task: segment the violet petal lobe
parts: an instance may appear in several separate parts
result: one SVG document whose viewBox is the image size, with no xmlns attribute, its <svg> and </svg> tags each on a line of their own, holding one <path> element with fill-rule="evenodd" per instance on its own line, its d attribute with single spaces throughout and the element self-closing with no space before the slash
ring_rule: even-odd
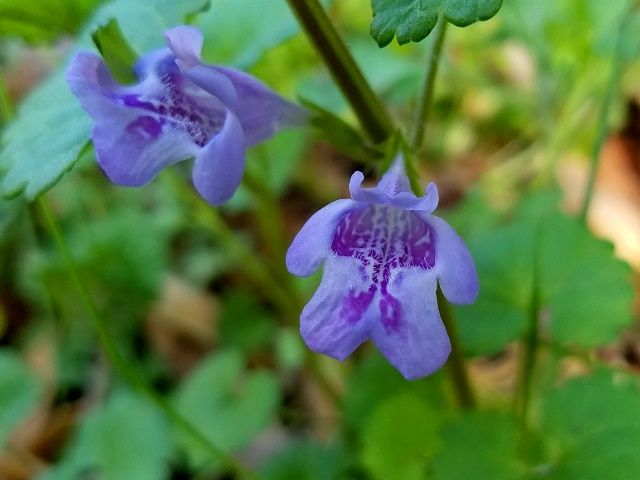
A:
<svg viewBox="0 0 640 480">
<path fill-rule="evenodd" d="M 202 34 L 197 28 L 189 26 L 178 26 L 163 32 L 168 46 L 174 53 L 181 69 L 194 67 L 200 64 L 201 52 L 203 44 L 204 38 Z"/>
<path fill-rule="evenodd" d="M 225 119 L 222 129 L 196 156 L 193 171 L 193 179 L 194 185 L 201 196 L 211 204 L 218 205 L 230 199 L 241 182 L 245 164 L 244 145 L 244 133 L 239 121 L 231 110 L 227 110 Z"/>
<path fill-rule="evenodd" d="M 437 241 L 436 246 L 436 271 L 443 294 L 451 303 L 464 304 L 473 303 L 477 296 L 479 288 L 478 274 L 472 256 L 464 242 L 447 222 L 441 218 L 432 215 L 422 214 L 423 218 L 435 229 Z"/>
<path fill-rule="evenodd" d="M 135 95 L 133 87 L 123 87 L 115 83 L 102 59 L 98 56 L 87 52 L 79 52 L 72 58 L 67 73 L 67 80 L 73 93 L 77 96 L 85 110 L 93 117 L 95 124 L 92 135 L 99 164 L 112 181 L 121 185 L 134 186 L 142 185 L 154 178 L 161 169 L 176 162 L 194 155 L 197 150 L 189 135 L 183 130 L 167 128 L 162 120 L 155 112 L 129 106 L 125 104 L 127 98 Z"/>
<path fill-rule="evenodd" d="M 407 210 L 423 211 L 429 213 L 433 212 L 436 208 L 438 203 L 438 193 L 436 185 L 430 182 L 425 191 L 425 195 L 421 197 L 417 197 L 411 192 L 407 178 L 402 174 L 397 173 L 393 167 L 392 170 L 385 174 L 377 186 L 369 188 L 364 188 L 361 186 L 364 180 L 364 176 L 362 172 L 356 171 L 352 176 L 349 183 L 349 187 L 350 193 L 353 199 L 361 202 L 389 205 L 402 209 Z"/>
<path fill-rule="evenodd" d="M 353 262 L 351 258 L 331 256 L 325 262 L 323 277 L 320 285 L 312 298 L 302 311 L 300 327 L 301 335 L 311 350 L 328 355 L 342 361 L 355 350 L 368 336 L 369 325 L 375 316 L 370 315 L 374 294 L 367 296 L 367 283 L 360 275 L 357 263 Z"/>
<path fill-rule="evenodd" d="M 380 302 L 380 314 L 382 321 L 372 322 L 371 339 L 394 367 L 400 371 L 405 378 L 412 380 L 431 374 L 445 363 L 451 350 L 450 341 L 439 314 L 436 295 L 436 279 L 433 271 L 426 272 L 413 269 L 404 271 L 394 282 L 390 282 L 388 289 L 390 298 L 396 299 L 388 304 Z"/>
<path fill-rule="evenodd" d="M 251 146 L 261 142 L 271 137 L 281 128 L 301 126 L 307 123 L 309 116 L 306 110 L 282 98 L 263 83 L 247 73 L 222 66 L 205 67 L 227 76 L 233 84 L 238 96 L 238 103 L 235 111 L 246 133 L 247 146 Z"/>
<path fill-rule="evenodd" d="M 309 218 L 294 239 L 286 254 L 286 265 L 290 273 L 299 276 L 308 276 L 314 273 L 323 259 L 329 255 L 334 235 L 338 224 L 347 211 L 357 204 L 353 200 L 342 199 L 333 202 L 324 207 Z"/>
</svg>

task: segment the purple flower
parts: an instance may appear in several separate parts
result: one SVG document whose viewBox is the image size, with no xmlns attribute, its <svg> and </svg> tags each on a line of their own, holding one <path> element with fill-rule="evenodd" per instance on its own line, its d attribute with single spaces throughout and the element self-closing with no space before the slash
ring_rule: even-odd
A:
<svg viewBox="0 0 640 480">
<path fill-rule="evenodd" d="M 301 313 L 301 335 L 312 350 L 343 360 L 368 338 L 372 340 L 395 368 L 408 379 L 416 379 L 432 373 L 443 365 L 451 350 L 450 341 L 439 314 L 436 295 L 437 281 L 448 300 L 455 303 L 473 303 L 478 291 L 478 278 L 472 257 L 462 240 L 444 220 L 432 214 L 439 202 L 436 184 L 429 184 L 423 197 L 412 195 L 400 157 L 375 188 L 362 188 L 363 174 L 355 171 L 349 185 L 352 199 L 341 199 L 329 204 L 311 217 L 294 239 L 287 253 L 286 262 L 290 273 L 300 276 L 310 276 L 324 260 L 324 273 L 320 286 Z"/>
<path fill-rule="evenodd" d="M 169 48 L 154 51 L 140 58 L 135 67 L 138 83 L 131 85 L 121 85 L 115 82 L 100 56 L 87 52 L 79 52 L 73 57 L 67 72 L 68 85 L 95 122 L 92 134 L 98 162 L 109 178 L 115 183 L 128 186 L 140 186 L 152 180 L 162 168 L 194 156 L 193 181 L 199 193 L 210 203 L 219 204 L 229 199 L 240 183 L 244 169 L 244 148 L 266 140 L 283 127 L 301 124 L 307 119 L 304 110 L 286 101 L 250 75 L 226 67 L 203 65 L 200 60 L 203 35 L 194 27 L 180 26 L 164 33 Z"/>
</svg>

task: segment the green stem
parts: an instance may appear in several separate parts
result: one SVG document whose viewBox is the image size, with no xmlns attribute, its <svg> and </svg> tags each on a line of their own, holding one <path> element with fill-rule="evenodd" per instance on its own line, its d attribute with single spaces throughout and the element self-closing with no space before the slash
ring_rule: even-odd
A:
<svg viewBox="0 0 640 480">
<path fill-rule="evenodd" d="M 351 105 L 363 128 L 372 141 L 379 143 L 390 137 L 394 131 L 394 127 L 384 106 L 371 88 L 357 64 L 318 0 L 286 0 L 317 51 L 325 62 L 332 76 L 344 95 Z"/>
<path fill-rule="evenodd" d="M 528 330 L 524 342 L 524 351 L 522 356 L 519 389 L 515 404 L 515 412 L 519 422 L 519 429 L 520 435 L 518 448 L 523 458 L 528 458 L 530 454 L 529 441 L 529 413 L 535 375 L 534 375 L 540 342 L 539 333 L 540 311 L 541 305 L 539 288 L 538 249 L 540 242 L 540 235 L 539 228 L 535 229 L 533 237 L 533 257 L 530 301 L 528 311 Z"/>
<path fill-rule="evenodd" d="M 451 344 L 451 351 L 447 365 L 450 371 L 451 378 L 453 383 L 460 406 L 465 409 L 474 409 L 476 405 L 476 400 L 470 383 L 465 365 L 464 358 L 462 353 L 452 310 L 439 288 L 437 292 L 438 307 L 443 323 L 447 331 Z"/>
<path fill-rule="evenodd" d="M 422 147 L 424 139 L 425 128 L 433 101 L 435 80 L 437 73 L 446 31 L 447 22 L 442 14 L 439 17 L 438 22 L 433 32 L 434 38 L 428 56 L 427 67 L 419 99 L 412 131 L 410 136 L 412 148 L 416 151 Z"/>
<path fill-rule="evenodd" d="M 580 221 L 586 222 L 595 184 L 602 147 L 607 136 L 608 132 L 608 122 L 609 114 L 615 93 L 619 85 L 623 64 L 622 52 L 624 44 L 623 40 L 628 20 L 631 15 L 625 15 L 622 20 L 618 34 L 616 46 L 612 65 L 600 114 L 598 120 L 595 142 L 592 149 L 590 161 L 590 167 L 586 191 L 583 202 L 580 214 Z"/>
<path fill-rule="evenodd" d="M 181 415 L 164 397 L 157 393 L 142 375 L 119 352 L 109 333 L 104 320 L 99 313 L 98 309 L 90 293 L 77 268 L 70 249 L 61 229 L 46 202 L 40 198 L 39 206 L 58 251 L 66 265 L 67 270 L 85 308 L 100 343 L 109 361 L 128 384 L 143 393 L 151 400 L 180 428 L 198 442 L 215 458 L 227 466 L 238 478 L 248 480 L 254 478 L 252 473 L 225 451 L 214 444 L 197 428 Z"/>
<path fill-rule="evenodd" d="M 527 427 L 530 401 L 539 341 L 539 325 L 540 301 L 538 287 L 538 281 L 534 265 L 534 273 L 532 281 L 532 287 L 530 303 L 528 313 L 528 330 L 524 344 L 524 350 L 522 359 L 520 381 L 520 389 L 516 404 L 516 412 L 517 416 L 520 420 L 521 430 L 525 432 Z"/>
<path fill-rule="evenodd" d="M 0 128 L 13 117 L 13 111 L 11 103 L 6 87 L 3 72 L 0 68 Z"/>
</svg>

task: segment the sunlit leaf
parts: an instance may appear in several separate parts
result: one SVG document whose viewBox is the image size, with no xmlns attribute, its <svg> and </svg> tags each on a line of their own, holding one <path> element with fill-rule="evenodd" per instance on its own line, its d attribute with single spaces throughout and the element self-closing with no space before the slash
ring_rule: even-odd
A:
<svg viewBox="0 0 640 480">
<path fill-rule="evenodd" d="M 502 0 L 372 0 L 373 20 L 371 27 L 371 34 L 382 48 L 391 42 L 395 36 L 399 44 L 404 44 L 410 42 L 418 42 L 426 38 L 436 25 L 439 15 L 443 15 L 452 24 L 462 27 L 470 25 L 478 21 L 487 20 L 494 16 L 502 6 Z"/>
</svg>

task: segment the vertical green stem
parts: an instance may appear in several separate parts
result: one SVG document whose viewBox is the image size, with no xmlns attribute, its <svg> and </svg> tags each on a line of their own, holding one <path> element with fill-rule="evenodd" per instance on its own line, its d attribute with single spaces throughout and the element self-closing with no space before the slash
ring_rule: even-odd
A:
<svg viewBox="0 0 640 480">
<path fill-rule="evenodd" d="M 198 428 L 193 425 L 178 412 L 173 407 L 164 397 L 157 393 L 141 374 L 119 352 L 106 327 L 106 323 L 99 313 L 98 309 L 77 268 L 70 249 L 61 229 L 46 202 L 41 199 L 39 205 L 51 235 L 62 258 L 65 263 L 70 277 L 84 306 L 101 345 L 109 361 L 128 384 L 140 391 L 156 404 L 176 425 L 198 442 L 216 459 L 222 462 L 240 479 L 248 480 L 253 478 L 253 474 L 226 452 L 211 442 Z"/>
<path fill-rule="evenodd" d="M 324 9 L 318 0 L 286 0 L 309 38 L 329 69 L 332 76 L 351 105 L 363 128 L 372 141 L 378 143 L 384 141 L 392 135 L 394 128 L 387 111 L 368 83 L 345 44 L 339 35 Z"/>
<path fill-rule="evenodd" d="M 439 287 L 437 293 L 438 307 L 443 323 L 450 339 L 452 349 L 447 364 L 460 406 L 466 409 L 473 409 L 476 405 L 476 401 L 468 376 L 464 361 L 464 357 L 460 348 L 460 344 L 452 311 L 450 306 L 444 297 Z"/>
<path fill-rule="evenodd" d="M 412 148 L 416 151 L 421 148 L 424 140 L 425 126 L 427 122 L 433 101 L 435 80 L 437 73 L 446 31 L 447 22 L 442 14 L 441 14 L 433 31 L 434 38 L 428 56 L 427 67 L 419 99 L 414 122 L 410 137 Z"/>
<path fill-rule="evenodd" d="M 516 413 L 520 421 L 522 430 L 525 431 L 527 426 L 529 407 L 539 340 L 539 324 L 540 304 L 537 275 L 534 270 L 530 303 L 528 313 L 528 330 L 524 344 L 524 350 L 522 358 L 519 393 L 516 402 Z"/>
<path fill-rule="evenodd" d="M 3 72 L 0 68 L 0 128 L 11 119 L 13 115 L 13 111 L 4 80 Z"/>
<path fill-rule="evenodd" d="M 623 58 L 624 35 L 630 15 L 625 15 L 622 20 L 618 34 L 613 60 L 604 98 L 598 120 L 595 142 L 592 149 L 590 161 L 590 167 L 587 186 L 580 214 L 580 218 L 582 222 L 586 222 L 588 212 L 594 189 L 602 147 L 608 133 L 608 119 L 611 106 L 614 96 L 619 84 L 623 65 Z"/>
<path fill-rule="evenodd" d="M 447 363 L 451 378 L 460 406 L 466 409 L 473 409 L 476 405 L 476 399 L 468 377 L 463 353 L 461 349 L 453 311 L 443 295 L 439 287 L 437 293 L 438 308 L 443 322 L 451 342 L 451 352 Z M 431 48 L 426 72 L 419 99 L 419 107 L 416 114 L 411 134 L 411 147 L 414 152 L 422 146 L 425 128 L 432 102 L 436 75 L 446 31 L 446 21 L 441 14 L 434 30 L 434 39 Z M 412 169 L 412 165 L 409 160 L 414 158 L 405 152 L 407 164 L 405 168 L 409 173 Z M 418 196 L 422 193 L 416 190 L 415 181 L 412 181 L 412 188 Z"/>
</svg>

